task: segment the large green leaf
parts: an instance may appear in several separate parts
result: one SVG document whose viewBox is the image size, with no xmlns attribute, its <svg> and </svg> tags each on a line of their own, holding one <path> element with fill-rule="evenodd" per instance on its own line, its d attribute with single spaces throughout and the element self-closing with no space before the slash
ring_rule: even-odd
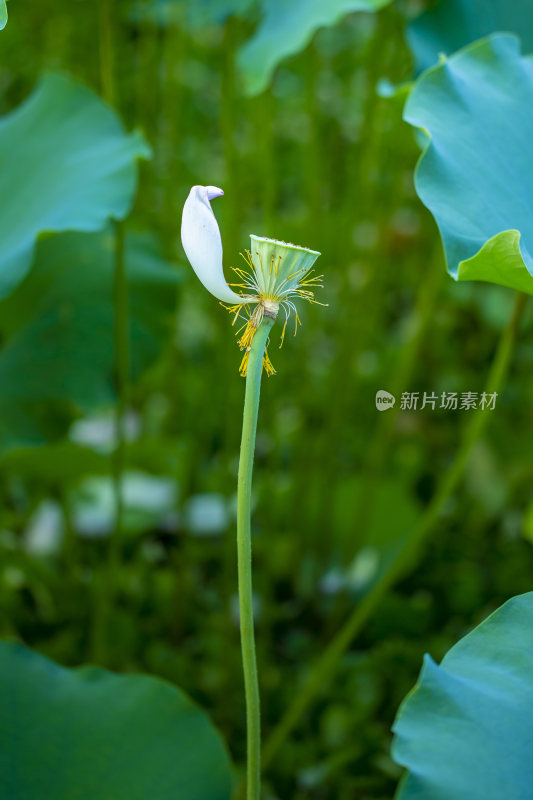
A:
<svg viewBox="0 0 533 800">
<path fill-rule="evenodd" d="M 39 242 L 33 269 L 16 291 L 0 304 L 0 332 L 5 339 L 0 354 L 0 445 L 37 443 L 65 432 L 67 423 L 76 411 L 86 411 L 113 401 L 113 376 L 114 360 L 112 292 L 113 260 L 113 236 L 105 232 L 98 234 L 65 233 Z M 175 304 L 175 288 L 180 275 L 174 266 L 162 261 L 150 236 L 134 235 L 127 239 L 126 260 L 130 291 L 130 333 L 132 378 L 136 377 L 152 363 L 169 334 L 171 317 Z"/>
<path fill-rule="evenodd" d="M 289 3 L 284 0 L 263 0 L 263 17 L 254 35 L 239 51 L 238 62 L 243 76 L 245 89 L 248 95 L 257 94 L 266 88 L 276 67 L 283 59 L 300 51 L 305 48 L 319 27 L 336 25 L 347 13 L 358 11 L 372 12 L 388 4 L 392 0 L 312 0 L 293 0 Z"/>
<path fill-rule="evenodd" d="M 4 29 L 7 23 L 8 19 L 8 15 L 7 8 L 5 0 L 0 0 L 0 30 Z"/>
<path fill-rule="evenodd" d="M 533 50 L 533 0 L 442 0 L 433 8 L 425 12 L 414 20 L 407 29 L 407 39 L 413 53 L 418 72 L 435 65 L 441 52 L 448 55 L 477 40 L 499 31 L 512 32 L 521 35 L 527 52 Z"/>
<path fill-rule="evenodd" d="M 438 667 L 427 655 L 418 683 L 403 703 L 394 726 L 395 737 L 392 753 L 396 761 L 410 770 L 398 791 L 398 800 L 530 800 L 533 789 L 533 714 L 533 592 L 512 598 L 477 628 L 452 648 Z"/>
<path fill-rule="evenodd" d="M 65 669 L 18 644 L 0 643 L 0 795 L 7 800 L 203 800 L 229 800 L 231 780 L 230 763 L 220 738 L 205 715 L 180 690 L 161 680 L 141 675 L 120 676 L 97 668 Z"/>
<path fill-rule="evenodd" d="M 150 155 L 147 146 L 139 134 L 127 135 L 115 113 L 88 89 L 65 75 L 46 75 L 30 97 L 17 109 L 0 120 L 0 203 L 2 210 L 0 217 L 0 297 L 5 296 L 18 284 L 30 267 L 36 239 L 40 233 L 70 230 L 92 231 L 101 230 L 110 217 L 120 219 L 126 216 L 132 205 L 136 184 L 136 159 Z"/>
<path fill-rule="evenodd" d="M 416 170 L 416 189 L 421 199 L 434 215 L 442 237 L 449 271 L 457 280 L 482 280 L 496 283 L 533 294 L 533 194 L 531 190 L 533 175 L 533 59 L 520 54 L 519 41 L 512 35 L 498 34 L 472 45 L 423 74 L 416 83 L 407 101 L 404 116 L 410 124 L 425 131 L 430 139 Z"/>
</svg>

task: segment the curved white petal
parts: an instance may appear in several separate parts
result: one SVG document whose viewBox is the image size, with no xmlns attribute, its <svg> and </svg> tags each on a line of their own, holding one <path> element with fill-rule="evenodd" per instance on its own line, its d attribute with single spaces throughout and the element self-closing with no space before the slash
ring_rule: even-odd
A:
<svg viewBox="0 0 533 800">
<path fill-rule="evenodd" d="M 224 276 L 222 259 L 223 253 L 219 227 L 210 205 L 210 200 L 223 195 L 223 190 L 213 186 L 198 186 L 193 186 L 184 205 L 182 217 L 181 236 L 183 247 L 190 263 L 199 279 L 206 289 L 223 303 L 240 304 L 245 301 L 230 288 Z"/>
</svg>

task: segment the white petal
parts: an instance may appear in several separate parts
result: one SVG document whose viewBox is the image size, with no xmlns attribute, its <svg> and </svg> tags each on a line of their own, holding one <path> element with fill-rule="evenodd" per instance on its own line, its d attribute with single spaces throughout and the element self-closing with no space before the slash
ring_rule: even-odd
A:
<svg viewBox="0 0 533 800">
<path fill-rule="evenodd" d="M 237 304 L 243 303 L 243 298 L 238 295 L 229 287 L 224 276 L 222 259 L 223 253 L 219 227 L 210 205 L 210 199 L 223 195 L 223 190 L 213 186 L 197 186 L 192 187 L 183 209 L 181 232 L 182 244 L 188 259 L 197 276 L 206 289 L 217 298 L 226 303 Z"/>
</svg>

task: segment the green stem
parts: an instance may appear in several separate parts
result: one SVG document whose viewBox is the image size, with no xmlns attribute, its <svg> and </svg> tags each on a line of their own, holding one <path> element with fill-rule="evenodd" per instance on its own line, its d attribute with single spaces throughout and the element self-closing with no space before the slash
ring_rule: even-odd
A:
<svg viewBox="0 0 533 800">
<path fill-rule="evenodd" d="M 109 619 L 118 582 L 122 548 L 124 507 L 122 487 L 126 453 L 125 417 L 127 406 L 127 398 L 129 375 L 128 298 L 127 275 L 124 254 L 124 222 L 114 221 L 115 240 L 114 245 L 113 297 L 114 319 L 115 381 L 117 397 L 114 411 L 116 444 L 112 455 L 111 466 L 115 507 L 114 523 L 108 543 L 107 558 L 100 580 L 95 581 L 95 602 L 91 650 L 91 656 L 95 663 L 103 664 L 107 662 L 108 643 L 110 639 Z"/>
<path fill-rule="evenodd" d="M 362 627 L 386 593 L 411 565 L 414 558 L 436 522 L 447 499 L 455 489 L 463 473 L 472 450 L 482 434 L 490 415 L 488 411 L 478 410 L 474 415 L 466 432 L 455 460 L 445 475 L 436 493 L 419 522 L 413 529 L 395 560 L 377 583 L 373 585 L 354 610 L 344 625 L 331 641 L 316 664 L 303 688 L 296 696 L 267 742 L 263 751 L 263 766 L 268 766 L 299 720 L 312 701 L 330 679 L 336 665 Z M 514 347 L 516 336 L 527 298 L 522 294 L 518 294 L 512 316 L 502 335 L 489 373 L 485 390 L 487 394 L 499 392 L 508 368 Z"/>
<path fill-rule="evenodd" d="M 125 421 L 127 405 L 129 374 L 129 322 L 127 277 L 124 253 L 124 222 L 115 220 L 115 259 L 113 279 L 113 298 L 115 322 L 114 331 L 115 363 L 115 375 L 117 398 L 115 409 L 115 420 L 116 442 L 112 465 L 115 501 L 115 524 L 110 539 L 108 557 L 109 589 L 112 594 L 116 585 L 121 557 L 121 550 L 124 508 L 122 486 L 126 455 L 126 442 Z"/>
<path fill-rule="evenodd" d="M 275 320 L 265 317 L 254 336 L 248 361 L 238 479 L 237 545 L 238 561 L 238 583 L 241 643 L 245 690 L 247 730 L 247 800 L 260 800 L 260 701 L 255 646 L 252 583 L 251 526 L 251 495 L 253 466 L 263 358 L 268 335 Z"/>
<path fill-rule="evenodd" d="M 92 658 L 97 663 L 105 663 L 107 659 L 107 648 L 110 637 L 108 632 L 110 614 L 113 604 L 120 566 L 124 509 L 122 491 L 123 476 L 125 465 L 126 438 L 124 429 L 129 377 L 129 334 L 128 289 L 124 250 L 125 244 L 124 221 L 114 219 L 114 255 L 113 288 L 115 380 L 117 398 L 115 409 L 115 429 L 116 443 L 111 465 L 115 504 L 115 519 L 108 546 L 107 561 L 100 581 L 95 581 L 96 598 L 92 636 Z M 116 89 L 114 76 L 113 25 L 113 0 L 100 0 L 99 6 L 100 18 L 100 61 L 102 92 L 108 105 L 116 104 Z"/>
<path fill-rule="evenodd" d="M 113 69 L 112 15 L 112 4 L 113 0 L 100 0 L 99 6 L 100 70 L 100 77 L 103 95 L 106 101 L 110 105 L 114 105 L 115 96 L 115 91 Z"/>
</svg>

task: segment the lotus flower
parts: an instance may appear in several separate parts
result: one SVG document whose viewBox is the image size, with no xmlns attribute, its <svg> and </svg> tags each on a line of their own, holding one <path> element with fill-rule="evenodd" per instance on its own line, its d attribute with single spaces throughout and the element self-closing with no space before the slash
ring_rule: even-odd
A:
<svg viewBox="0 0 533 800">
<path fill-rule="evenodd" d="M 243 314 L 245 318 L 244 331 L 238 341 L 239 346 L 245 353 L 240 368 L 240 373 L 245 376 L 250 348 L 254 336 L 265 315 L 276 319 L 281 307 L 285 317 L 282 335 L 282 343 L 289 317 L 293 312 L 295 317 L 295 333 L 300 322 L 294 300 L 299 298 L 316 303 L 313 290 L 322 286 L 320 282 L 322 276 L 311 277 L 312 268 L 320 252 L 273 239 L 251 235 L 251 246 L 243 256 L 247 268 L 232 268 L 240 282 L 229 285 L 223 272 L 223 250 L 219 227 L 211 207 L 210 201 L 224 194 L 222 189 L 212 186 L 193 186 L 184 205 L 181 230 L 182 243 L 188 259 L 201 283 L 234 315 L 234 322 Z M 268 375 L 275 371 L 266 354 L 264 365 Z"/>
</svg>

